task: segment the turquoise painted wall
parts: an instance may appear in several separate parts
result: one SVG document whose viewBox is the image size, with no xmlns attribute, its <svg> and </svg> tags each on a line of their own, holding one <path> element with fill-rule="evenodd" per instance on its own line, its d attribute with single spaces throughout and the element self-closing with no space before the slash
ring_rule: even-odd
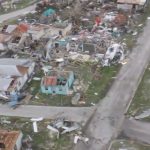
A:
<svg viewBox="0 0 150 150">
<path fill-rule="evenodd" d="M 74 73 L 72 72 L 70 72 L 69 77 L 67 80 L 67 82 L 65 86 L 60 85 L 56 86 L 52 86 L 46 87 L 44 85 L 43 86 L 41 82 L 41 92 L 47 94 L 54 94 L 67 95 L 69 91 L 69 90 L 71 87 L 75 79 L 74 77 Z"/>
</svg>

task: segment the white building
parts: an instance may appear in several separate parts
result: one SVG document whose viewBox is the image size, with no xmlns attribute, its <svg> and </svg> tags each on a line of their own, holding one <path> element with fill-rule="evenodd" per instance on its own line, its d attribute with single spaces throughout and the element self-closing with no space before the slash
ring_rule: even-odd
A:
<svg viewBox="0 0 150 150">
<path fill-rule="evenodd" d="M 10 92 L 8 93 L 15 91 L 20 91 L 26 82 L 30 77 L 34 70 L 35 64 L 35 63 L 30 60 L 22 59 L 15 59 L 7 58 L 3 58 L 1 59 L 0 60 L 0 91 L 1 93 Z"/>
</svg>

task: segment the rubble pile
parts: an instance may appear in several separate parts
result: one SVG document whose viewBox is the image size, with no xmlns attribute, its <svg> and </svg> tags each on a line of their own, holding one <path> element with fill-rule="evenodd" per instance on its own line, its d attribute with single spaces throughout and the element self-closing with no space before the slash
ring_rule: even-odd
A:
<svg viewBox="0 0 150 150">
<path fill-rule="evenodd" d="M 110 68 L 119 64 L 125 65 L 127 63 L 125 60 L 129 52 L 129 48 L 125 42 L 126 35 L 131 35 L 134 39 L 138 34 L 138 29 L 134 30 L 135 25 L 142 28 L 143 24 L 138 24 L 138 19 L 145 7 L 146 3 L 140 3 L 133 1 L 123 0 L 118 0 L 111 2 L 107 0 L 52 0 L 44 0 L 37 3 L 35 11 L 31 12 L 25 16 L 19 17 L 15 24 L 8 24 L 5 21 L 0 29 L 0 102 L 7 104 L 12 108 L 16 108 L 22 104 L 32 104 L 33 100 L 38 105 L 49 105 L 41 102 L 43 99 L 55 101 L 59 102 L 59 106 L 63 106 L 65 96 L 68 103 L 64 106 L 86 106 L 86 102 L 92 106 L 96 105 L 96 101 L 88 102 L 87 96 L 88 98 L 93 100 L 88 89 L 91 88 L 93 96 L 100 100 L 100 86 L 98 81 L 108 74 L 101 74 L 101 70 L 105 68 Z M 79 123 L 66 120 L 68 119 L 61 118 L 50 122 L 44 129 L 44 130 L 48 131 L 50 137 L 56 136 L 57 139 L 67 133 L 75 132 L 74 137 L 74 145 L 79 141 L 87 143 L 89 139 L 83 136 L 81 132 L 81 127 Z M 33 124 L 33 131 L 36 135 L 39 131 L 38 125 L 43 121 L 43 118 L 32 118 L 31 121 Z M 33 139 L 29 136 L 23 139 L 23 144 L 26 149 L 32 149 L 32 145 Z M 149 110 L 134 118 L 139 119 L 143 118 L 150 115 Z M 12 123 L 3 120 L 2 123 L 7 124 Z M 5 130 L 5 134 L 8 134 Z M 110 78 L 115 78 L 114 76 Z"/>
<path fill-rule="evenodd" d="M 127 2 L 128 6 L 119 0 L 117 2 L 99 1 L 66 1 L 59 2 L 49 0 L 51 1 L 42 1 L 37 4 L 35 11 L 26 16 L 19 19 L 17 24 L 4 24 L 0 32 L 0 53 L 1 57 L 7 57 L 11 59 L 25 59 L 27 58 L 35 62 L 35 71 L 32 70 L 32 74 L 39 72 L 44 68 L 44 73 L 45 77 L 40 77 L 38 81 L 41 81 L 41 90 L 45 93 L 69 95 L 75 92 L 74 98 L 83 87 L 77 88 L 73 85 L 76 75 L 74 71 L 72 76 L 68 75 L 67 77 L 57 72 L 72 71 L 66 69 L 72 62 L 77 63 L 94 63 L 102 67 L 110 66 L 119 63 L 123 64 L 123 60 L 124 60 L 128 51 L 126 44 L 120 40 L 127 34 L 132 33 L 133 37 L 137 35 L 137 31 L 132 31 L 132 26 L 136 25 L 136 15 L 138 11 L 144 9 L 143 4 L 136 4 L 137 7 L 134 7 L 135 4 Z M 22 89 L 16 88 L 9 88 L 14 80 L 13 76 L 9 82 L 6 88 L 1 89 L 1 98 L 7 97 L 7 101 L 12 101 L 9 95 L 14 92 L 18 92 Z M 56 71 L 57 74 L 49 76 L 50 73 Z M 20 68 L 16 68 L 23 74 L 26 72 L 21 72 Z M 79 102 L 81 96 L 77 96 Z M 80 80 L 79 83 L 78 87 L 82 84 Z M 47 79 L 43 83 L 43 78 Z M 18 104 L 15 100 L 14 105 Z M 74 86 L 73 90 L 69 89 Z M 126 10 L 131 9 L 130 12 Z M 11 74 L 10 76 L 18 74 Z M 29 78 L 27 76 L 26 82 Z M 7 92 L 7 94 L 3 93 Z M 23 84 L 25 83 L 18 83 Z"/>
</svg>

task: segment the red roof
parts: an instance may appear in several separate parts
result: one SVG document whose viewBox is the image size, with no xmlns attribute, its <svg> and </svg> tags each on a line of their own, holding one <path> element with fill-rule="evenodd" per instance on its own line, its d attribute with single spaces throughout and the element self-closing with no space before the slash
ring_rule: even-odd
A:
<svg viewBox="0 0 150 150">
<path fill-rule="evenodd" d="M 0 143 L 4 144 L 5 148 L 4 150 L 11 150 L 15 148 L 15 145 L 20 133 L 20 131 L 12 131 L 8 132 L 10 131 L 0 130 Z"/>
<path fill-rule="evenodd" d="M 44 82 L 43 82 L 45 86 L 53 86 L 57 84 L 57 77 L 53 76 L 51 77 L 46 77 L 44 78 Z"/>
<path fill-rule="evenodd" d="M 18 28 L 20 32 L 27 32 L 29 28 L 30 27 L 26 24 L 22 24 L 24 23 L 20 24 L 19 24 Z"/>
</svg>

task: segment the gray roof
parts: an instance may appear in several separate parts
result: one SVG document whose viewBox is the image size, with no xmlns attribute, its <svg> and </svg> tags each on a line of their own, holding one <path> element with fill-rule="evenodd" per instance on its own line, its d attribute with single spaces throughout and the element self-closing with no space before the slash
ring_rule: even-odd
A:
<svg viewBox="0 0 150 150">
<path fill-rule="evenodd" d="M 0 76 L 4 76 L 2 77 L 7 76 L 9 77 L 14 76 L 19 76 L 17 77 L 22 76 L 21 72 L 18 70 L 17 66 L 13 65 L 1 65 L 0 63 Z"/>
<path fill-rule="evenodd" d="M 6 79 L 8 78 L 0 78 L 0 91 L 6 91 L 9 87 L 13 79 L 12 78 Z"/>
<path fill-rule="evenodd" d="M 17 66 L 30 67 L 33 62 L 31 61 L 33 60 L 27 59 L 20 59 L 6 58 L 1 58 L 0 61 L 0 65 L 12 65 L 10 66 L 14 65 Z"/>
</svg>

